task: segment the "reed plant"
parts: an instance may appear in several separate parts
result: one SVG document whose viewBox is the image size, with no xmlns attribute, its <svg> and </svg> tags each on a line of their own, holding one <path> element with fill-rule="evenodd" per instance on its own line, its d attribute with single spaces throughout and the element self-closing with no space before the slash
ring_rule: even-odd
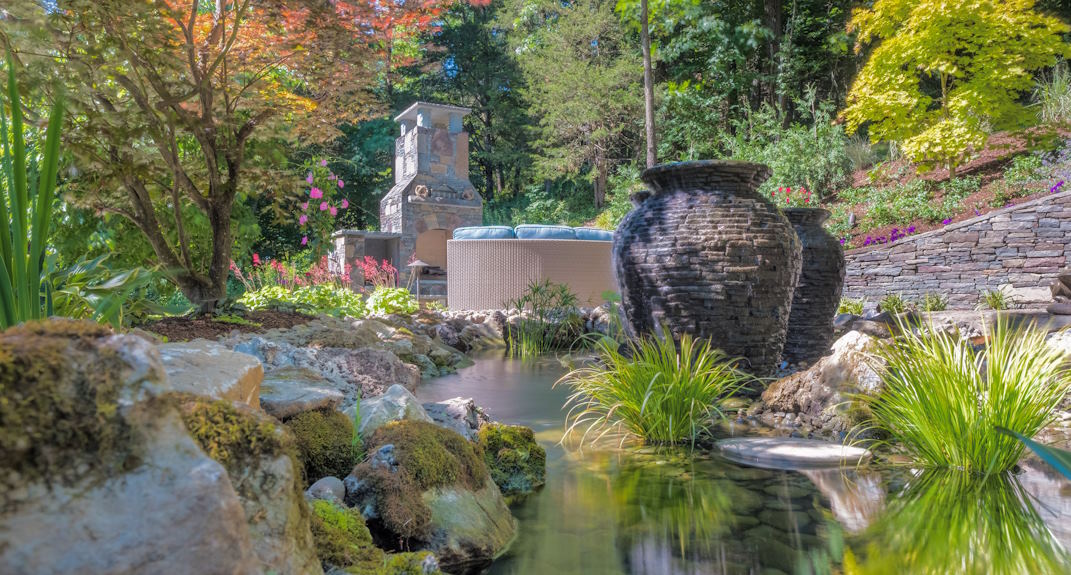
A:
<svg viewBox="0 0 1071 575">
<path fill-rule="evenodd" d="M 928 292 L 921 298 L 918 304 L 919 309 L 925 312 L 936 312 L 946 310 L 948 305 L 948 298 L 940 293 L 934 292 Z"/>
<path fill-rule="evenodd" d="M 999 289 L 995 290 L 986 290 L 981 292 L 979 302 L 977 306 L 979 310 L 1006 310 L 1011 308 L 1010 298 L 1005 291 Z"/>
<path fill-rule="evenodd" d="M 583 430 L 579 446 L 598 441 L 609 435 L 619 435 L 622 443 L 630 438 L 637 438 L 649 444 L 693 444 L 723 415 L 718 406 L 720 401 L 745 387 L 752 377 L 736 368 L 736 362 L 719 350 L 712 348 L 708 340 L 697 340 L 685 333 L 677 343 L 671 337 L 646 337 L 629 341 L 624 352 L 616 341 L 607 337 L 595 341 L 596 362 L 569 372 L 554 385 L 567 385 L 572 391 L 567 401 L 567 438 L 575 431 Z"/>
<path fill-rule="evenodd" d="M 1024 447 L 1016 438 L 999 432 L 997 426 L 1007 428 L 1029 438 L 1050 423 L 1057 407 L 1071 389 L 1071 371 L 1066 369 L 1067 353 L 1046 343 L 1046 332 L 1031 324 L 1011 325 L 1007 318 L 998 318 L 986 331 L 986 344 L 978 350 L 959 334 L 930 326 L 916 329 L 901 323 L 896 337 L 877 348 L 872 366 L 881 374 L 885 387 L 879 395 L 860 397 L 873 415 L 868 425 L 886 432 L 890 442 L 901 446 L 919 465 L 987 474 L 1011 469 L 1021 458 Z"/>
<path fill-rule="evenodd" d="M 899 293 L 895 294 L 888 294 L 879 301 L 878 306 L 881 311 L 893 314 L 900 314 L 909 309 L 910 305 Z"/>
<path fill-rule="evenodd" d="M 515 324 L 507 324 L 507 341 L 510 356 L 527 360 L 536 358 L 557 349 L 571 346 L 580 335 L 582 321 L 578 308 L 578 298 L 567 285 L 555 283 L 545 279 L 541 282 L 530 282 L 524 294 L 506 303 L 506 307 L 523 312 Z"/>
<path fill-rule="evenodd" d="M 28 152 L 14 61 L 9 54 L 7 69 L 7 100 L 8 114 L 0 114 L 0 140 L 2 147 L 0 190 L 0 228 L 5 228 L 0 234 L 0 328 L 10 327 L 27 320 L 48 317 L 50 309 L 45 266 L 46 243 L 51 225 L 59 157 L 60 132 L 64 108 L 62 98 L 57 98 L 50 113 L 43 149 L 39 149 L 41 161 L 28 165 L 27 160 L 36 155 Z"/>
</svg>

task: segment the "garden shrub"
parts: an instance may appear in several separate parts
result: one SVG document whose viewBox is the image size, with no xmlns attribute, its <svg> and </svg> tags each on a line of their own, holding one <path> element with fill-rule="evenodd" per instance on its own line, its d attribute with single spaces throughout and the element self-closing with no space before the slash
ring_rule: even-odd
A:
<svg viewBox="0 0 1071 575">
<path fill-rule="evenodd" d="M 482 427 L 478 434 L 478 442 L 483 452 L 484 460 L 490 471 L 492 479 L 505 495 L 530 492 L 545 482 L 546 452 L 536 441 L 533 431 L 528 427 L 497 424 L 489 424 Z"/>
<path fill-rule="evenodd" d="M 306 478 L 309 484 L 328 476 L 343 478 L 350 474 L 356 463 L 356 455 L 353 443 L 354 432 L 351 419 L 342 413 L 334 410 L 315 410 L 301 413 L 284 422 L 294 435 L 298 452 L 298 457 L 304 467 Z"/>
<path fill-rule="evenodd" d="M 877 227 L 920 220 L 936 223 L 955 216 L 961 209 L 963 200 L 980 189 L 981 183 L 978 177 L 964 177 L 945 182 L 937 183 L 926 180 L 916 180 L 903 184 L 881 187 L 866 187 L 841 191 L 838 196 L 841 200 L 851 204 L 866 203 L 867 209 L 863 224 L 868 227 Z"/>
<path fill-rule="evenodd" d="M 879 301 L 878 306 L 881 311 L 893 314 L 899 314 L 908 310 L 910 306 L 907 301 L 903 298 L 901 294 L 897 293 L 898 294 L 888 294 Z"/>
<path fill-rule="evenodd" d="M 365 306 L 359 294 L 346 287 L 324 284 L 303 286 L 292 289 L 276 285 L 262 287 L 255 291 L 245 292 L 237 301 L 250 310 L 273 309 L 290 309 L 334 316 L 359 318 L 365 315 Z"/>
<path fill-rule="evenodd" d="M 842 298 L 839 303 L 837 313 L 841 314 L 845 313 L 860 316 L 863 314 L 865 299 L 861 298 L 857 299 L 849 298 Z"/>
<path fill-rule="evenodd" d="M 419 305 L 415 297 L 406 288 L 377 287 L 369 297 L 367 301 L 367 313 L 379 315 L 402 314 L 407 315 L 415 313 L 419 309 Z"/>
<path fill-rule="evenodd" d="M 934 292 L 930 292 L 923 295 L 918 305 L 919 309 L 926 312 L 932 312 L 943 311 L 947 309 L 948 302 L 948 298 L 939 293 Z"/>
</svg>

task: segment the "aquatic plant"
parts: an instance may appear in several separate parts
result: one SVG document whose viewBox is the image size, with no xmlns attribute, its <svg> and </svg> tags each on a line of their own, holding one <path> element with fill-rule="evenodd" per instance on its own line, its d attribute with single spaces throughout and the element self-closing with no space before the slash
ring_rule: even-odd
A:
<svg viewBox="0 0 1071 575">
<path fill-rule="evenodd" d="M 27 160 L 36 155 L 26 150 L 22 108 L 15 72 L 14 60 L 9 53 L 7 95 L 10 108 L 10 119 L 0 114 L 0 141 L 2 145 L 2 177 L 0 183 L 0 224 L 6 228 L 0 236 L 0 328 L 6 328 L 30 319 L 39 319 L 51 315 L 45 286 L 47 271 L 44 267 L 46 243 L 51 225 L 59 156 L 60 133 L 64 109 L 63 98 L 57 98 L 51 110 L 40 162 L 28 167 Z M 30 183 L 37 181 L 37 193 L 30 194 Z"/>
<path fill-rule="evenodd" d="M 723 414 L 718 407 L 720 400 L 738 391 L 753 379 L 737 368 L 735 362 L 721 351 L 713 348 L 707 340 L 697 340 L 685 333 L 678 343 L 668 337 L 646 337 L 628 342 L 626 353 L 622 353 L 617 342 L 610 338 L 603 338 L 594 343 L 598 361 L 569 372 L 554 385 L 568 385 L 573 391 L 568 400 L 567 424 L 570 432 L 583 428 L 581 447 L 594 432 L 594 441 L 611 433 L 620 433 L 624 442 L 630 435 L 655 444 L 693 443 Z"/>
<path fill-rule="evenodd" d="M 942 575 L 950 573 L 970 575 L 1066 574 L 1071 567 L 1068 556 L 1031 503 L 1031 497 L 1012 474 L 1003 473 L 980 477 L 939 470 L 928 470 L 910 479 L 905 491 L 890 499 L 883 515 L 862 535 L 867 544 L 857 551 L 845 552 L 843 573 Z"/>
<path fill-rule="evenodd" d="M 1050 421 L 1056 408 L 1071 389 L 1071 372 L 1064 369 L 1068 353 L 1046 344 L 1046 332 L 1031 324 L 1012 327 L 1006 318 L 998 318 L 986 331 L 987 344 L 980 351 L 958 334 L 931 326 L 914 329 L 901 322 L 895 339 L 879 345 L 872 367 L 881 374 L 885 388 L 877 396 L 860 396 L 873 415 L 868 424 L 887 433 L 890 442 L 903 447 L 917 463 L 928 466 L 956 469 L 974 473 L 993 473 L 1013 468 L 1025 449 L 1015 438 L 998 432 L 995 427 L 1001 425 L 1031 438 Z"/>
<path fill-rule="evenodd" d="M 511 356 L 523 359 L 531 359 L 572 344 L 580 334 L 582 321 L 578 309 L 578 298 L 566 284 L 559 284 L 546 279 L 540 282 L 531 281 L 526 290 L 521 296 L 506 303 L 507 308 L 525 312 L 514 324 L 507 324 L 507 342 Z"/>
</svg>

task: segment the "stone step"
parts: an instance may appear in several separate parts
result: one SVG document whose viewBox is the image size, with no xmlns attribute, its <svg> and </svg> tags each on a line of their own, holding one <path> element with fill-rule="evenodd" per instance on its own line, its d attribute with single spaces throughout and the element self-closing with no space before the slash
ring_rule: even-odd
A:
<svg viewBox="0 0 1071 575">
<path fill-rule="evenodd" d="M 734 462 L 760 468 L 790 470 L 824 468 L 856 465 L 870 459 L 871 454 L 867 449 L 823 441 L 798 438 L 764 437 L 746 437 L 721 440 L 717 442 L 717 447 L 723 456 Z"/>
</svg>

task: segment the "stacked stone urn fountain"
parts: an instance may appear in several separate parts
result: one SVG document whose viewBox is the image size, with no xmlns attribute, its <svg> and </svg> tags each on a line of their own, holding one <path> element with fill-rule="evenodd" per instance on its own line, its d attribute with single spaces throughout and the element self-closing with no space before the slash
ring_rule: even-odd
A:
<svg viewBox="0 0 1071 575">
<path fill-rule="evenodd" d="M 831 255 L 812 227 L 825 218 L 799 216 L 808 223 L 796 228 L 780 210 L 756 190 L 772 173 L 765 165 L 732 161 L 700 161 L 660 165 L 645 171 L 642 177 L 652 193 L 634 196 L 635 207 L 616 229 L 613 248 L 614 264 L 625 312 L 633 335 L 667 332 L 676 339 L 686 333 L 710 340 L 713 346 L 744 361 L 744 367 L 759 375 L 772 375 L 780 364 L 790 327 L 790 314 L 800 316 L 790 341 L 799 342 L 811 330 L 826 330 L 826 322 L 819 319 L 827 313 L 828 301 L 838 302 L 843 273 L 843 257 L 839 250 Z M 834 306 L 828 313 L 828 333 L 810 335 L 825 342 L 803 347 L 800 353 L 811 354 L 831 338 Z M 801 270 L 824 269 L 820 272 L 807 272 L 807 278 L 822 277 L 823 281 L 809 280 L 799 285 Z M 789 355 L 796 359 L 798 344 L 789 347 Z M 822 256 L 804 264 L 804 254 Z M 800 304 L 793 309 L 794 295 Z"/>
</svg>

